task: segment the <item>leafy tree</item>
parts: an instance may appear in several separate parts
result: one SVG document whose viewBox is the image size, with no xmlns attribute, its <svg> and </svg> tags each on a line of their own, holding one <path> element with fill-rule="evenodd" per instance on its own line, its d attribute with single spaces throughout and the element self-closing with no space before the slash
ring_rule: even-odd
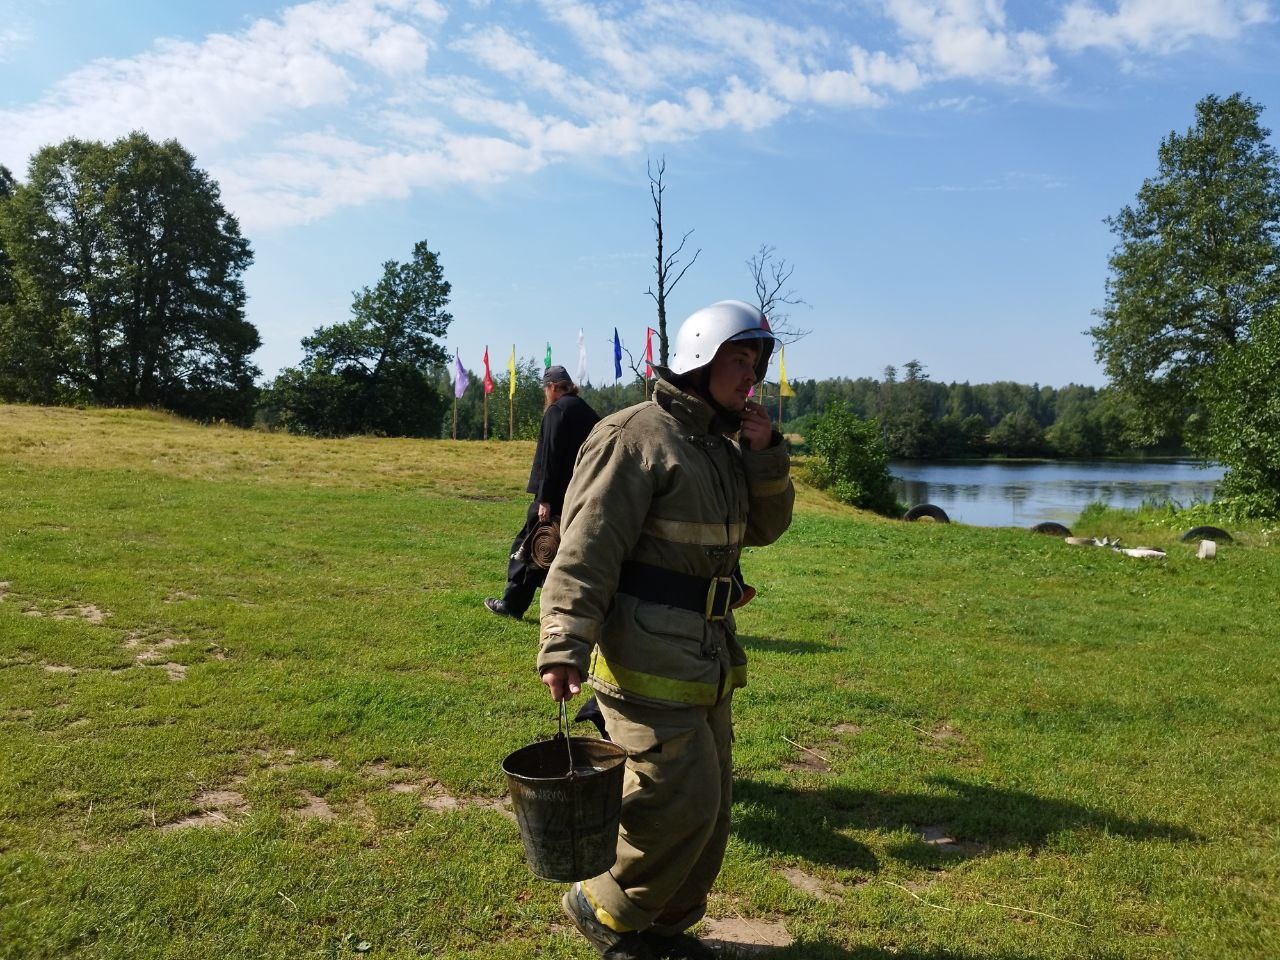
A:
<svg viewBox="0 0 1280 960">
<path fill-rule="evenodd" d="M 300 367 L 283 369 L 270 388 L 270 403 L 279 422 L 291 431 L 321 436 L 336 436 L 365 433 L 393 436 L 439 437 L 442 416 L 451 406 L 438 374 L 450 358 L 436 340 L 446 334 L 453 317 L 447 310 L 451 286 L 445 279 L 438 257 L 423 240 L 415 244 L 410 262 L 386 261 L 379 282 L 354 293 L 349 321 L 317 329 L 311 337 L 303 338 L 304 357 Z"/>
<path fill-rule="evenodd" d="M 41 150 L 31 159 L 27 182 L 12 188 L 12 195 L 0 204 L 0 237 L 11 264 L 13 299 L 0 322 L 0 382 L 7 398 L 45 402 L 83 400 L 104 405 L 158 405 L 200 419 L 222 418 L 245 424 L 251 417 L 256 394 L 254 380 L 259 371 L 248 360 L 261 343 L 256 329 L 245 320 L 242 274 L 253 258 L 236 220 L 222 207 L 219 188 L 177 141 L 156 142 L 137 131 L 110 144 L 71 139 Z"/>
<path fill-rule="evenodd" d="M 1185 425 L 1187 441 L 1196 452 L 1211 454 L 1229 442 L 1222 433 L 1240 429 L 1240 421 L 1219 414 L 1206 391 L 1210 382 L 1220 379 L 1222 362 L 1253 338 L 1253 325 L 1280 306 L 1280 167 L 1267 130 L 1258 123 L 1262 107 L 1238 93 L 1224 99 L 1208 95 L 1195 106 L 1195 124 L 1183 135 L 1171 131 L 1158 150 L 1158 173 L 1142 185 L 1135 204 L 1106 221 L 1120 240 L 1110 258 L 1111 275 L 1100 323 L 1091 329 L 1097 355 L 1116 388 L 1136 413 L 1134 435 L 1147 444 Z"/>
<path fill-rule="evenodd" d="M 1229 468 L 1218 493 L 1223 506 L 1243 516 L 1280 517 L 1280 389 L 1280 309 L 1275 309 L 1252 324 L 1248 340 L 1227 347 L 1205 386 L 1205 399 L 1217 422 L 1208 439 L 1208 453 Z"/>
<path fill-rule="evenodd" d="M 860 418 L 849 411 L 843 401 L 835 401 L 815 422 L 806 440 L 815 457 L 809 469 L 809 479 L 818 488 L 830 488 L 836 497 L 846 503 L 886 515 L 895 516 L 902 513 L 894 495 L 881 428 L 877 420 Z"/>
<path fill-rule="evenodd" d="M 1028 409 L 1024 408 L 1018 411 L 1006 414 L 991 432 L 989 436 L 989 443 L 994 450 L 1009 456 L 1034 456 L 1042 452 L 1044 444 L 1044 433 L 1038 422 Z"/>
<path fill-rule="evenodd" d="M 6 250 L 3 234 L 0 234 L 0 308 L 13 302 L 14 294 L 12 279 L 11 262 Z M 16 188 L 17 184 L 10 170 L 0 163 L 0 209 L 9 200 Z"/>
</svg>

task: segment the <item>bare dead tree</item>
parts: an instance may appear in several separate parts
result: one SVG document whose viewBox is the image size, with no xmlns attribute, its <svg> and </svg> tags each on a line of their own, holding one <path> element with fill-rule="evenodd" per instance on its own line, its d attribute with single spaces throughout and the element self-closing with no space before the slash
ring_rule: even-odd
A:
<svg viewBox="0 0 1280 960">
<path fill-rule="evenodd" d="M 795 269 L 794 265 L 777 256 L 775 247 L 762 243 L 760 248 L 746 263 L 753 277 L 758 307 L 767 317 L 773 333 L 785 343 L 793 343 L 808 335 L 812 331 L 798 328 L 792 323 L 790 314 L 786 308 L 801 305 L 812 307 L 788 284 Z"/>
<path fill-rule="evenodd" d="M 623 346 L 622 349 L 626 356 L 626 365 L 633 373 L 636 380 L 646 380 L 644 367 L 646 363 L 643 356 L 638 359 L 634 356 L 629 348 Z"/>
<path fill-rule="evenodd" d="M 646 166 L 655 213 L 652 221 L 655 229 L 657 248 L 655 267 L 657 293 L 650 287 L 646 292 L 657 304 L 657 331 L 659 338 L 660 364 L 665 367 L 668 363 L 668 349 L 666 299 L 695 261 L 702 250 L 696 250 L 687 264 L 680 268 L 679 256 L 693 230 L 684 233 L 680 242 L 669 254 L 664 251 L 663 195 L 664 191 L 665 155 L 655 163 L 648 159 Z"/>
</svg>

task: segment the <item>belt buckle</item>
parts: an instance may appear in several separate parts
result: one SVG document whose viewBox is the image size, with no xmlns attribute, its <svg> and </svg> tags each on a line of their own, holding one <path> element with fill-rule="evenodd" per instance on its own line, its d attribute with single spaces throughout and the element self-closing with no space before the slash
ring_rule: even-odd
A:
<svg viewBox="0 0 1280 960">
<path fill-rule="evenodd" d="M 706 620 L 712 622 L 725 620 L 730 608 L 732 597 L 732 577 L 724 576 L 710 578 L 706 599 L 704 614 Z M 723 602 L 717 604 L 721 590 L 723 586 Z"/>
</svg>

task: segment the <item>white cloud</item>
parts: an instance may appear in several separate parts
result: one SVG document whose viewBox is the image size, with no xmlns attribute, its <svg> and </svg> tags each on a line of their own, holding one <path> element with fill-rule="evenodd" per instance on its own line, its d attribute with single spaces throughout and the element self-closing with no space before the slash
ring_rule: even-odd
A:
<svg viewBox="0 0 1280 960">
<path fill-rule="evenodd" d="M 63 78 L 35 103 L 0 111 L 0 160 L 18 171 L 37 148 L 69 137 L 111 139 L 134 129 L 183 141 L 222 185 L 225 198 L 249 229 L 301 223 L 380 198 L 404 197 L 415 190 L 500 181 L 575 157 L 617 156 L 726 129 L 756 132 L 794 111 L 874 108 L 935 84 L 941 88 L 924 108 L 965 109 L 976 101 L 964 84 L 1045 85 L 1054 75 L 1047 36 L 1012 25 L 1003 0 L 878 0 L 883 22 L 842 30 L 803 22 L 795 5 L 764 13 L 737 0 L 637 0 L 631 4 L 554 0 L 508 5 L 473 0 L 446 8 L 437 0 L 308 0 L 232 34 L 214 34 L 198 41 L 157 40 L 144 55 L 90 63 Z M 1067 4 L 1054 36 L 1065 47 L 1100 45 L 1166 49 L 1196 35 L 1225 37 L 1267 14 L 1262 2 L 1122 0 L 1108 12 L 1098 0 L 1064 0 Z M 12 40 L 0 31 L 0 56 Z"/>
<path fill-rule="evenodd" d="M 1016 31 L 1007 28 L 1003 0 L 885 0 L 886 11 L 909 43 L 909 50 L 921 64 L 927 64 L 942 77 L 1018 83 L 1044 84 L 1052 77 L 1055 67 L 1047 52 L 1048 45 L 1044 36 L 1029 30 Z"/>
<path fill-rule="evenodd" d="M 11 25 L 0 27 L 0 62 L 5 62 L 8 58 L 9 51 L 17 49 L 30 41 L 30 34 L 24 29 Z"/>
<path fill-rule="evenodd" d="M 1055 41 L 1064 48 L 1078 50 L 1091 47 L 1167 52 L 1182 48 L 1197 39 L 1230 40 L 1239 37 L 1246 27 L 1270 21 L 1268 4 L 1259 0 L 1119 0 L 1111 13 L 1086 0 L 1075 0 L 1067 5 L 1054 35 Z"/>
<path fill-rule="evenodd" d="M 653 35 L 654 10 L 642 9 L 641 18 L 635 23 L 609 19 L 602 14 L 598 5 L 574 0 L 539 0 L 549 16 L 566 27 L 577 41 L 583 55 L 602 64 L 619 83 L 631 90 L 644 91 L 664 87 L 671 77 L 686 76 L 706 66 L 705 57 L 687 46 L 648 42 Z"/>
<path fill-rule="evenodd" d="M 402 0 L 321 0 L 287 9 L 279 20 L 258 20 L 240 35 L 213 34 L 199 43 L 162 39 L 148 52 L 130 59 L 98 60 L 64 77 L 42 100 L 23 109 L 0 111 L 0 127 L 9 131 L 0 161 L 21 164 L 41 146 L 72 136 L 110 140 L 133 129 L 144 129 L 157 138 L 175 137 L 197 151 L 241 139 L 264 122 L 323 106 L 339 106 L 347 102 L 358 84 L 351 69 L 365 67 L 386 75 L 420 71 L 426 62 L 428 43 L 412 25 L 393 19 L 407 4 Z"/>
</svg>

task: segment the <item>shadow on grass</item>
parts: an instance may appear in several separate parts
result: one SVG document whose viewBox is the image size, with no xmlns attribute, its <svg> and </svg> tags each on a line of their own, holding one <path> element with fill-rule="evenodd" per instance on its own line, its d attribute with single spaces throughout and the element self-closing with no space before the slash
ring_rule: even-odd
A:
<svg viewBox="0 0 1280 960">
<path fill-rule="evenodd" d="M 963 953 L 942 949 L 935 951 L 906 950 L 865 947 L 849 948 L 821 940 L 799 942 L 787 947 L 764 950 L 749 954 L 741 952 L 726 952 L 726 957 L 757 957 L 761 960 L 1033 960 L 1032 955 L 1003 952 L 996 954 L 983 954 Z"/>
<path fill-rule="evenodd" d="M 747 650 L 763 651 L 792 654 L 805 654 L 825 652 L 841 649 L 840 644 L 809 641 L 789 640 L 771 637 L 751 636 L 739 634 L 738 639 Z"/>
<path fill-rule="evenodd" d="M 924 868 L 937 867 L 957 859 L 1017 848 L 1037 849 L 1058 834 L 1082 829 L 1135 840 L 1199 841 L 1201 837 L 1183 828 L 1141 817 L 1133 817 L 1018 791 L 967 783 L 946 776 L 929 781 L 942 789 L 936 793 L 900 794 L 851 789 L 802 790 L 747 780 L 735 782 L 734 832 L 743 840 L 815 862 L 874 872 L 879 864 L 869 849 L 839 832 L 847 829 L 910 830 L 921 838 L 891 847 L 892 856 Z"/>
</svg>

